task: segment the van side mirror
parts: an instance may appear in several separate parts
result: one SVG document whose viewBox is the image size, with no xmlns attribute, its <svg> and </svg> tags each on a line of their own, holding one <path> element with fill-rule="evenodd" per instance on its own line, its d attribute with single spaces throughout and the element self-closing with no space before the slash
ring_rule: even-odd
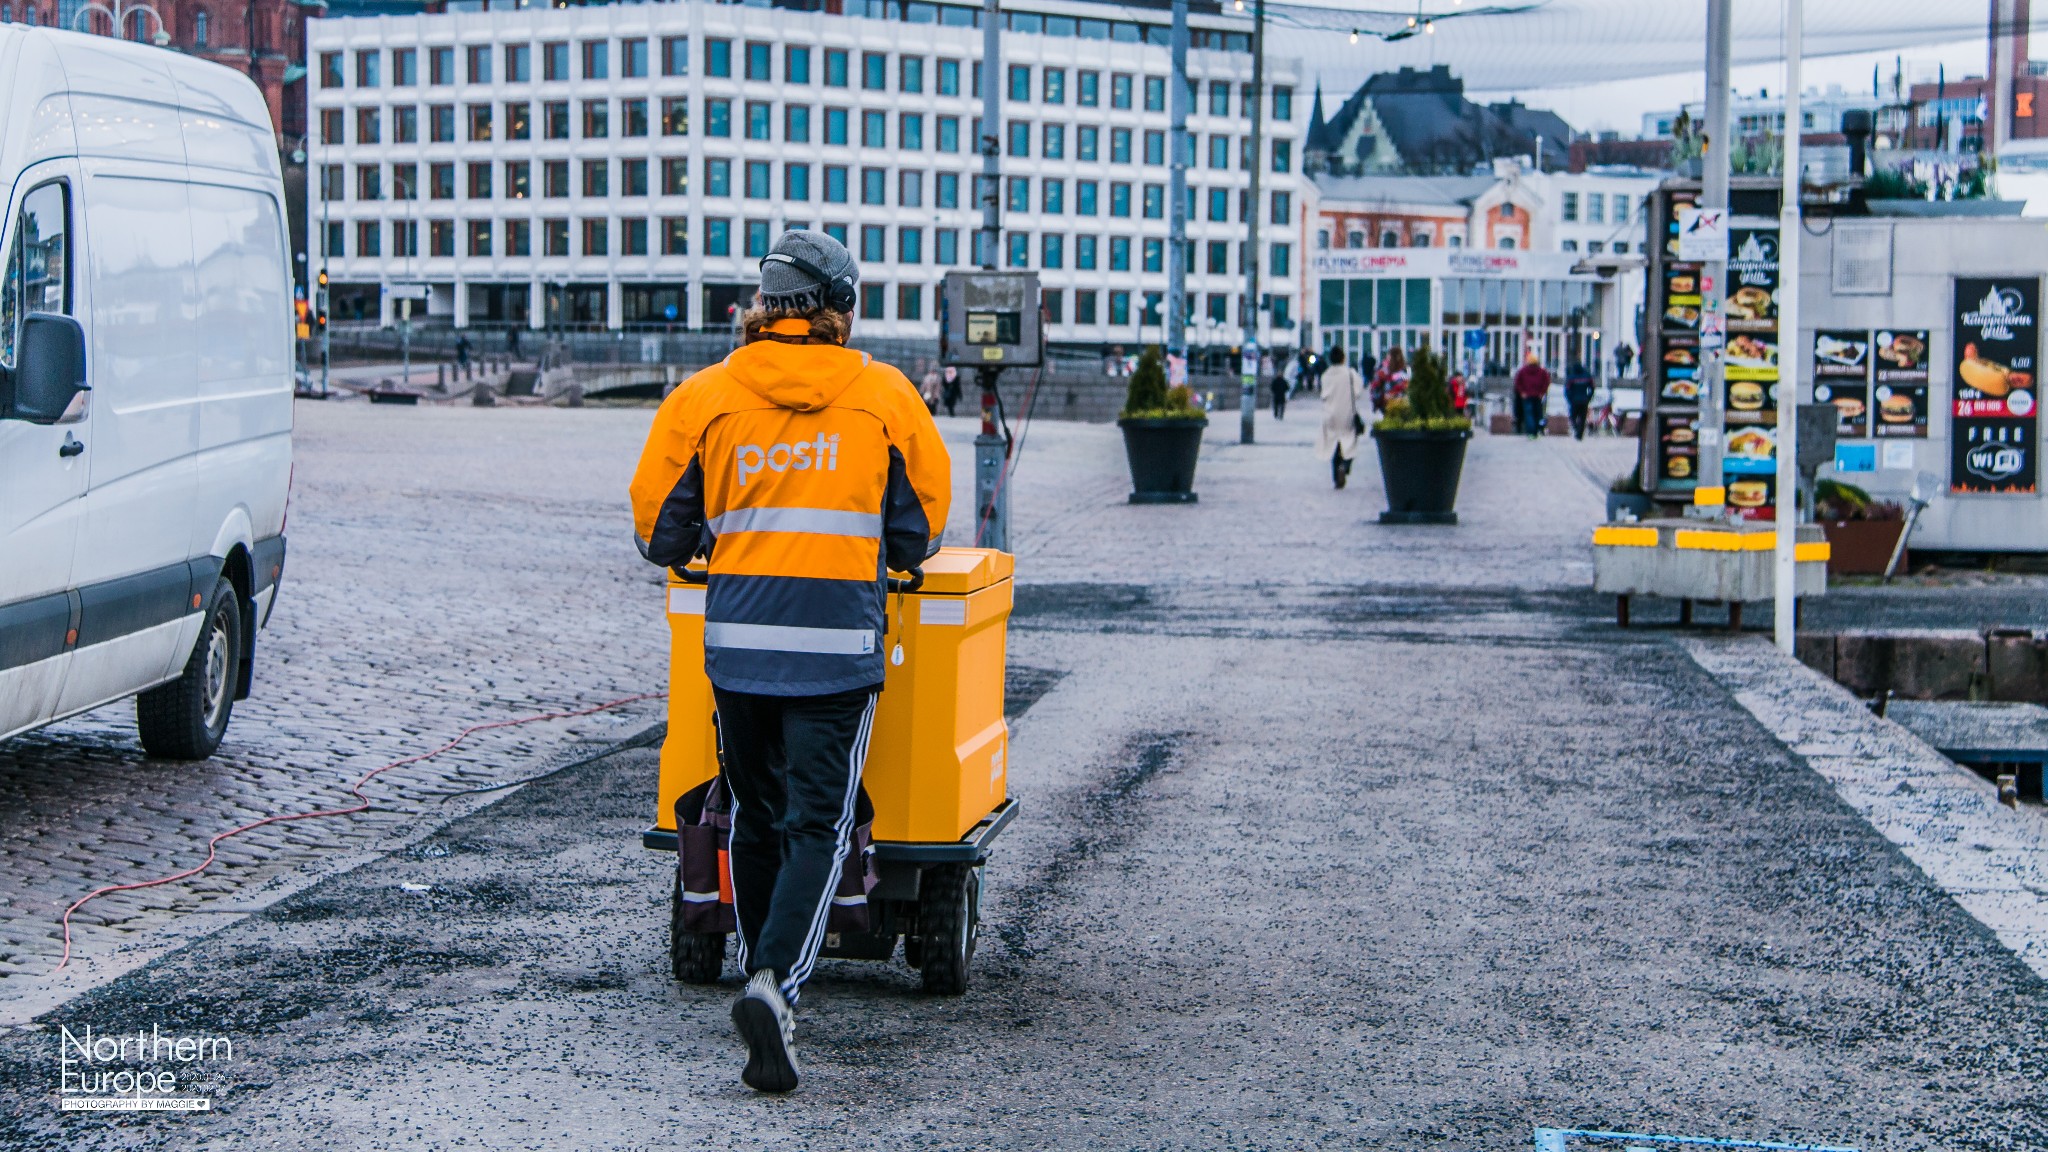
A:
<svg viewBox="0 0 2048 1152">
<path fill-rule="evenodd" d="M 55 424 L 65 419 L 80 396 L 87 392 L 83 328 L 73 317 L 50 313 L 29 313 L 22 325 L 11 391 L 0 417 L 44 425 Z"/>
</svg>

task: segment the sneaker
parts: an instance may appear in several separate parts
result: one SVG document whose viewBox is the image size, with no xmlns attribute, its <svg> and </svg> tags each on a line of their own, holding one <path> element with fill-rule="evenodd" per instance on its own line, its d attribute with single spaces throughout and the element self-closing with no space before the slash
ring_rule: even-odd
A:
<svg viewBox="0 0 2048 1152">
<path fill-rule="evenodd" d="M 761 1092 L 786 1093 L 797 1087 L 799 1078 L 793 1043 L 793 1016 L 772 970 L 764 969 L 755 973 L 732 1009 L 733 1021 L 750 1054 L 741 1078 L 748 1087 Z"/>
</svg>

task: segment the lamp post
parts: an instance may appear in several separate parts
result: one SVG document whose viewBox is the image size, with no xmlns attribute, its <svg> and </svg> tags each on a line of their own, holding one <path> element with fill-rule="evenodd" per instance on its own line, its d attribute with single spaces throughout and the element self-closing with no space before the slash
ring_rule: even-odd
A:
<svg viewBox="0 0 2048 1152">
<path fill-rule="evenodd" d="M 90 31 L 84 25 L 90 13 L 97 12 L 106 16 L 112 25 L 115 37 L 119 38 L 127 19 L 138 12 L 145 12 L 156 19 L 158 29 L 151 42 L 161 48 L 170 46 L 171 40 L 161 15 L 150 3 L 127 3 L 122 0 L 112 0 L 111 5 L 94 0 L 75 12 L 72 22 L 75 31 Z"/>
<path fill-rule="evenodd" d="M 1776 409 L 1776 501 L 1774 585 L 1774 641 L 1787 655 L 1794 651 L 1796 626 L 1796 535 L 1798 524 L 1797 413 L 1800 401 L 1799 370 L 1805 359 L 1793 351 L 1804 347 L 1800 331 L 1801 172 L 1803 0 L 1784 0 L 1785 122 L 1783 153 L 1783 181 L 1779 228 L 1779 323 L 1780 379 Z"/>
<path fill-rule="evenodd" d="M 1265 0 L 1254 0 L 1254 28 L 1252 38 L 1252 81 L 1246 100 L 1246 113 L 1251 118 L 1248 199 L 1246 208 L 1247 240 L 1244 258 L 1246 290 L 1240 409 L 1240 442 L 1247 445 L 1254 441 L 1256 398 L 1260 359 L 1259 333 L 1260 311 L 1259 283 L 1262 150 L 1263 72 L 1263 35 L 1265 20 Z"/>
<path fill-rule="evenodd" d="M 1189 47 L 1188 0 L 1173 0 L 1171 11 L 1169 102 L 1171 122 L 1169 168 L 1169 196 L 1168 291 L 1163 310 L 1163 336 L 1167 354 L 1170 384 L 1186 384 L 1187 342 L 1185 328 L 1185 261 L 1187 253 L 1186 156 L 1189 141 L 1186 124 L 1191 102 L 1187 71 L 1187 55 Z M 1180 365 L 1181 379 L 1172 379 L 1173 365 Z"/>
</svg>

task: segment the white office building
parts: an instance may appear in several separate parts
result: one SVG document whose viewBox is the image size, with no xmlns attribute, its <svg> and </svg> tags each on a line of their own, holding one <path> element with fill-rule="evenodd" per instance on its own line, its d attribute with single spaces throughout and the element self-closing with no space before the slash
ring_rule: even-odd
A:
<svg viewBox="0 0 2048 1152">
<path fill-rule="evenodd" d="M 310 23 L 309 211 L 315 263 L 331 274 L 335 323 L 392 320 L 391 284 L 426 285 L 426 315 L 457 325 L 720 327 L 751 297 L 759 259 L 782 228 L 818 227 L 844 240 L 863 266 L 859 327 L 873 336 L 937 338 L 937 284 L 945 270 L 975 263 L 980 8 L 851 0 L 836 14 L 686 1 L 323 20 Z M 1169 49 L 1164 11 L 1046 0 L 1034 12 L 1007 11 L 1004 37 L 1000 267 L 1038 271 L 1055 342 L 1114 344 L 1160 340 L 1157 305 L 1166 292 Z M 1194 26 L 1187 260 L 1191 343 L 1234 344 L 1240 338 L 1250 155 L 1248 20 L 1210 15 Z M 1289 346 L 1299 312 L 1304 217 L 1299 144 L 1307 120 L 1297 61 L 1268 59 L 1261 201 L 1262 343 Z"/>
</svg>

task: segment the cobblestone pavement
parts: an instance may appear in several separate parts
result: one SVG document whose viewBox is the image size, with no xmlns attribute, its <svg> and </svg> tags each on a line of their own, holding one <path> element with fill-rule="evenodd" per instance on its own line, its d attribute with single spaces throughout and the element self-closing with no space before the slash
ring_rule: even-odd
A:
<svg viewBox="0 0 2048 1152">
<path fill-rule="evenodd" d="M 279 604 L 259 644 L 254 695 L 239 704 L 222 753 L 198 766 L 150 761 L 139 751 L 127 702 L 0 744 L 0 1019 L 19 1018 L 138 963 L 230 914 L 256 908 L 366 853 L 415 837 L 469 804 L 441 802 L 444 791 L 523 776 L 578 743 L 621 738 L 659 715 L 658 701 L 591 718 L 485 734 L 445 757 L 381 777 L 370 786 L 378 808 L 363 816 L 271 826 L 229 842 L 208 874 L 171 886 L 101 897 L 74 917 L 74 964 L 54 979 L 62 907 L 96 886 L 151 878 L 198 862 L 209 834 L 267 814 L 347 803 L 346 785 L 367 769 L 440 742 L 470 722 L 588 704 L 665 686 L 665 643 L 653 573 L 632 550 L 622 491 L 651 415 L 646 409 L 412 409 L 333 401 L 300 403 L 289 559 Z M 1024 581 L 1147 585 L 1221 597 L 1238 584 L 1572 588 L 1590 580 L 1583 528 L 1601 513 L 1598 478 L 1626 466 L 1631 443 L 1475 439 L 1465 482 L 1466 527 L 1450 534 L 1374 524 L 1381 494 L 1372 458 L 1361 459 L 1350 489 L 1334 493 L 1311 449 L 1315 427 L 1299 405 L 1290 422 L 1262 420 L 1258 445 L 1238 446 L 1233 415 L 1212 423 L 1199 476 L 1203 504 L 1173 509 L 1131 507 L 1117 428 L 1037 421 L 1024 430 L 1013 486 L 1014 536 Z M 971 539 L 972 420 L 941 420 L 955 458 L 956 499 L 949 540 Z"/>
</svg>

